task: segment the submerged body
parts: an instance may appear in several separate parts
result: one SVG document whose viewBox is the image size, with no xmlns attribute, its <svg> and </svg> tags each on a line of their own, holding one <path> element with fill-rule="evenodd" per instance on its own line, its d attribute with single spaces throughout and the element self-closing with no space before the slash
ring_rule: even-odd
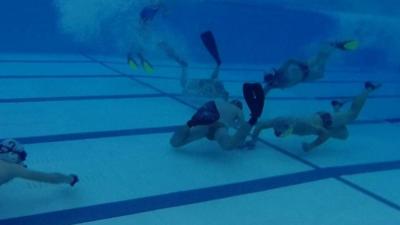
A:
<svg viewBox="0 0 400 225">
<path fill-rule="evenodd" d="M 213 34 L 209 31 L 202 33 L 201 38 L 206 48 L 215 61 L 216 62 L 216 66 L 210 77 L 211 78 L 199 79 L 188 79 L 188 63 L 177 54 L 174 49 L 173 49 L 165 43 L 160 43 L 159 45 L 164 51 L 169 58 L 177 62 L 181 67 L 180 85 L 181 85 L 183 95 L 202 97 L 213 99 L 221 98 L 228 101 L 229 94 L 225 88 L 223 82 L 219 80 L 220 69 L 221 61 L 216 43 Z"/>
<path fill-rule="evenodd" d="M 15 140 L 11 139 L 6 139 L 1 142 L 0 147 L 0 185 L 7 183 L 15 178 L 20 178 L 40 182 L 44 182 L 56 184 L 63 183 L 69 184 L 73 187 L 79 180 L 76 175 L 66 175 L 58 173 L 48 173 L 36 171 L 27 168 L 27 167 L 24 163 L 27 157 L 27 153 L 25 152 L 24 147 L 20 143 Z"/>
<path fill-rule="evenodd" d="M 252 113 L 249 122 L 245 122 L 240 101 L 236 100 L 230 102 L 220 99 L 208 102 L 202 106 L 186 124 L 182 126 L 175 132 L 170 141 L 170 143 L 173 147 L 178 148 L 200 139 L 205 138 L 212 141 L 216 141 L 220 145 L 222 149 L 229 150 L 237 148 L 243 144 L 251 129 L 261 114 L 264 104 L 264 94 L 261 85 L 257 84 L 244 84 L 244 93 L 246 101 Z M 229 135 L 229 128 L 236 128 L 238 129 L 233 136 Z"/>
<path fill-rule="evenodd" d="M 264 75 L 264 92 L 267 93 L 272 89 L 284 89 L 292 87 L 300 83 L 305 82 L 309 82 L 317 80 L 323 78 L 325 73 L 325 67 L 328 60 L 334 51 L 338 49 L 343 50 L 352 50 L 356 48 L 355 41 L 344 41 L 346 42 L 331 43 L 331 44 L 320 49 L 320 50 L 316 57 L 308 61 L 303 61 L 292 59 L 287 61 L 278 69 L 272 73 Z"/>
<path fill-rule="evenodd" d="M 291 134 L 301 136 L 314 135 L 318 137 L 311 143 L 303 143 L 303 151 L 309 151 L 319 146 L 324 143 L 330 138 L 332 138 L 344 140 L 348 138 L 349 134 L 346 126 L 350 123 L 357 119 L 358 116 L 364 106 L 368 96 L 371 92 L 380 87 L 380 85 L 374 85 L 369 82 L 367 82 L 364 89 L 361 94 L 355 97 L 349 110 L 347 111 L 341 111 L 334 107 L 333 113 L 323 112 L 319 112 L 309 117 L 302 118 L 290 117 L 279 117 L 268 121 L 260 122 L 256 127 L 253 134 L 253 143 L 256 139 L 262 130 L 272 128 L 277 137 L 284 137 Z"/>
<path fill-rule="evenodd" d="M 182 67 L 181 82 L 182 92 L 184 95 L 188 95 L 208 98 L 213 99 L 221 98 L 228 101 L 229 94 L 220 80 L 218 80 L 219 72 L 219 66 L 217 66 L 209 79 L 187 79 L 187 69 Z"/>
</svg>

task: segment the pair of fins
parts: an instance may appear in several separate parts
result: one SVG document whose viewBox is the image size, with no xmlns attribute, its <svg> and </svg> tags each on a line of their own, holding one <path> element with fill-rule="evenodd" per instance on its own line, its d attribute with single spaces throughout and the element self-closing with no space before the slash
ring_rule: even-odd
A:
<svg viewBox="0 0 400 225">
<path fill-rule="evenodd" d="M 127 59 L 128 64 L 132 70 L 136 70 L 141 66 L 146 73 L 151 74 L 154 72 L 154 68 L 150 62 L 142 56 L 140 55 L 138 55 L 140 63 L 140 65 L 130 54 L 129 56 L 128 54 Z"/>
</svg>

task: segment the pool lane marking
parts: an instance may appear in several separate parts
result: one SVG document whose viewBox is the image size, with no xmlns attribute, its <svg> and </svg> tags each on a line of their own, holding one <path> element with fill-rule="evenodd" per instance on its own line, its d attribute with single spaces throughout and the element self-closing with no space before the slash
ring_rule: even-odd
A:
<svg viewBox="0 0 400 225">
<path fill-rule="evenodd" d="M 400 160 L 393 161 L 341 166 L 321 168 L 301 172 L 258 179 L 215 186 L 181 191 L 126 200 L 89 206 L 37 214 L 33 215 L 4 219 L 0 220 L 0 224 L 5 225 L 41 225 L 45 223 L 55 225 L 65 225 L 89 222 L 117 217 L 125 216 L 163 209 L 177 207 L 240 196 L 247 194 L 251 194 L 318 181 L 338 177 L 345 176 L 400 169 Z M 344 179 L 343 183 L 363 193 L 368 192 L 370 196 L 375 194 L 367 190 Z M 384 198 L 376 195 L 380 202 L 386 201 L 387 204 L 392 204 L 392 208 L 400 211 L 400 207 Z"/>
</svg>

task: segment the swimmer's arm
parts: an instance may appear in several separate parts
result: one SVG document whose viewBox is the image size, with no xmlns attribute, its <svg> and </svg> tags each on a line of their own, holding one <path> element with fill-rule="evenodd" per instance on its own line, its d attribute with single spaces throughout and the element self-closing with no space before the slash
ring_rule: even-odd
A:
<svg viewBox="0 0 400 225">
<path fill-rule="evenodd" d="M 49 183 L 56 184 L 64 183 L 69 184 L 73 181 L 73 177 L 58 173 L 47 173 L 31 170 L 28 169 L 18 165 L 14 165 L 13 172 L 13 176 L 16 177 L 34 181 Z"/>
<path fill-rule="evenodd" d="M 258 123 L 257 124 L 251 136 L 252 136 L 253 141 L 255 141 L 258 137 L 262 130 L 272 128 L 274 123 L 274 120 L 270 120 L 268 121 L 262 121 Z"/>
<path fill-rule="evenodd" d="M 330 136 L 326 134 L 322 134 L 318 136 L 313 142 L 309 143 L 303 143 L 303 150 L 306 151 L 310 151 L 324 143 L 328 140 Z"/>
</svg>

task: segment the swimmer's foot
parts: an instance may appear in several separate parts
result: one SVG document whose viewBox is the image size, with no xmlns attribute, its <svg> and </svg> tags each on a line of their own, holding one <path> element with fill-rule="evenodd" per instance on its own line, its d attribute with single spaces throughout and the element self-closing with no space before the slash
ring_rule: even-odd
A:
<svg viewBox="0 0 400 225">
<path fill-rule="evenodd" d="M 243 86 L 243 94 L 251 113 L 251 117 L 249 121 L 247 122 L 252 126 L 256 124 L 258 119 L 261 115 L 264 107 L 264 103 L 265 97 L 264 91 L 260 83 L 245 83 Z"/>
<path fill-rule="evenodd" d="M 192 127 L 202 125 L 209 125 L 214 123 L 219 120 L 220 115 L 217 109 L 214 101 L 209 101 L 211 102 L 208 102 L 198 109 L 198 110 L 193 116 L 187 123 L 187 127 Z"/>
<path fill-rule="evenodd" d="M 368 81 L 366 82 L 365 82 L 364 86 L 366 90 L 371 91 L 373 91 L 381 87 L 383 85 L 378 83 L 373 83 L 369 81 Z"/>
<path fill-rule="evenodd" d="M 350 51 L 355 50 L 357 49 L 359 45 L 358 41 L 354 40 L 348 40 L 344 41 L 334 42 L 330 43 L 331 46 L 340 50 L 346 51 Z"/>
</svg>

